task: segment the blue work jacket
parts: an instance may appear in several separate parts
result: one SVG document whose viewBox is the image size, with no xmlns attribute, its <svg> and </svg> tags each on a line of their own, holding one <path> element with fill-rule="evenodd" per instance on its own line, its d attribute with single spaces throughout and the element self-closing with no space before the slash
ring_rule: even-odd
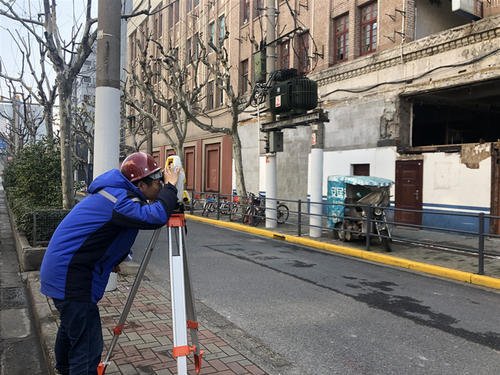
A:
<svg viewBox="0 0 500 375">
<path fill-rule="evenodd" d="M 177 191 L 174 185 L 167 184 L 162 187 L 158 198 L 155 202 L 149 203 L 139 189 L 134 185 L 116 168 L 97 177 L 88 188 L 89 195 L 74 207 L 62 221 L 55 231 L 50 241 L 43 259 L 40 272 L 41 292 L 50 297 L 63 300 L 75 300 L 97 303 L 102 297 L 112 269 L 127 257 L 138 233 L 138 229 L 156 229 L 166 224 L 169 214 L 177 205 Z"/>
</svg>

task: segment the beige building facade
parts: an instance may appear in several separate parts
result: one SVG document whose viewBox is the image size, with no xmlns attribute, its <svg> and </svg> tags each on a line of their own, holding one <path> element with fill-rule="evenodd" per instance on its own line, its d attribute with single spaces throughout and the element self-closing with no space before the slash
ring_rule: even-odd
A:
<svg viewBox="0 0 500 375">
<path fill-rule="evenodd" d="M 275 3 L 277 9 L 275 55 L 277 69 L 294 68 L 318 82 L 320 107 L 328 114 L 329 122 L 325 123 L 324 141 L 323 192 L 327 196 L 327 176 L 338 174 L 366 174 L 395 180 L 392 199 L 396 207 L 424 211 L 417 214 L 399 213 L 398 220 L 416 224 L 438 225 L 474 231 L 478 229 L 475 217 L 446 217 L 438 212 L 451 211 L 500 215 L 500 1 L 453 1 L 454 5 L 472 5 L 475 17 L 453 11 L 451 2 L 442 0 L 317 1 L 309 0 L 279 1 Z M 239 92 L 249 94 L 258 76 L 255 66 L 260 56 L 258 49 L 265 41 L 267 0 L 192 1 L 155 2 L 162 12 L 141 20 L 136 18 L 128 24 L 129 43 L 133 43 L 141 26 L 147 23 L 153 29 L 161 14 L 160 38 L 183 51 L 192 51 L 192 39 L 197 37 L 206 42 L 214 36 L 229 35 L 225 42 L 233 71 L 232 82 Z M 233 188 L 231 137 L 207 133 L 191 125 L 185 144 L 185 159 L 192 190 L 229 193 Z M 309 126 L 284 130 L 284 151 L 277 154 L 278 198 L 306 199 L 309 192 L 308 179 L 311 132 Z M 261 123 L 267 120 L 263 108 L 250 107 L 240 117 L 240 133 L 247 191 L 264 191 L 265 179 L 264 134 L 259 131 Z M 200 102 L 222 127 L 230 121 L 225 114 L 225 98 L 214 90 Z M 166 138 L 158 134 L 154 139 L 154 147 L 161 160 L 171 151 Z M 491 230 L 500 232 L 500 222 L 491 221 Z"/>
</svg>

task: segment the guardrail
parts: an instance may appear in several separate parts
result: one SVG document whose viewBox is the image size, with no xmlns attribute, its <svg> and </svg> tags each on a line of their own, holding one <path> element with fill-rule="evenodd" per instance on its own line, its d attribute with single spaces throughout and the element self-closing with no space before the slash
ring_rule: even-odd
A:
<svg viewBox="0 0 500 375">
<path fill-rule="evenodd" d="M 373 230 L 378 221 L 374 216 L 375 206 L 367 205 L 363 206 L 354 204 L 340 204 L 345 209 L 357 210 L 364 209 L 365 215 L 357 214 L 353 216 L 344 215 L 344 221 L 357 221 L 357 226 L 347 226 L 342 229 L 344 236 L 339 239 L 346 241 L 350 238 L 356 238 L 364 240 L 364 247 L 368 250 L 374 245 L 376 237 L 382 244 L 384 239 L 389 239 L 397 243 L 408 244 L 445 251 L 449 251 L 472 255 L 477 257 L 477 273 L 481 275 L 485 274 L 485 258 L 500 258 L 500 234 L 491 233 L 488 229 L 488 224 L 500 221 L 500 216 L 495 216 L 483 213 L 475 213 L 440 210 L 410 210 L 391 207 L 384 207 L 388 232 L 380 234 Z M 239 221 L 246 225 L 263 226 L 266 221 L 265 197 L 257 195 L 257 199 L 250 197 L 238 197 L 234 195 L 226 195 L 213 192 L 199 192 L 191 191 L 192 204 L 187 206 L 187 211 L 193 214 L 211 217 L 221 220 Z M 302 236 L 311 228 L 320 228 L 321 236 L 330 239 L 338 239 L 339 228 L 334 228 L 331 222 L 334 217 L 329 213 L 333 204 L 324 202 L 318 203 L 323 206 L 321 217 L 321 226 L 310 225 L 311 219 L 314 215 L 309 212 L 311 202 L 307 200 L 276 199 L 277 203 L 286 206 L 286 219 L 277 222 L 277 230 L 285 233 Z M 461 218 L 472 224 L 473 230 L 456 229 L 452 227 L 419 224 L 417 225 L 395 220 L 402 213 L 411 213 L 427 217 L 428 221 L 438 221 L 428 219 L 435 215 L 440 218 L 445 217 L 452 221 L 457 218 Z M 430 236 L 422 234 L 439 234 L 442 238 L 437 242 L 424 239 Z M 498 243 L 494 243 L 490 246 L 485 245 L 485 239 L 499 239 Z"/>
</svg>

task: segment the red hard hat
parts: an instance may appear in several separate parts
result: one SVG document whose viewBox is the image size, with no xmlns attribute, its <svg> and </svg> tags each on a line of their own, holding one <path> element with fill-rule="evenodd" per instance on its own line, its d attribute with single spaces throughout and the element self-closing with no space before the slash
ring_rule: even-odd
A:
<svg viewBox="0 0 500 375">
<path fill-rule="evenodd" d="M 133 182 L 140 180 L 160 170 L 161 168 L 152 156 L 146 153 L 142 152 L 135 152 L 127 157 L 123 162 L 120 169 L 122 174 L 126 176 L 127 179 Z"/>
</svg>

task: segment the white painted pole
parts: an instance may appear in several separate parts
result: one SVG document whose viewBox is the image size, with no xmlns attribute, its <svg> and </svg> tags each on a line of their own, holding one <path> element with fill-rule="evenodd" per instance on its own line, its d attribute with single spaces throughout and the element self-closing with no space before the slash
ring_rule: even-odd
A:
<svg viewBox="0 0 500 375">
<path fill-rule="evenodd" d="M 310 182 L 310 206 L 309 233 L 310 237 L 316 238 L 321 237 L 322 231 L 322 194 L 323 172 L 323 154 L 324 140 L 323 142 L 324 127 L 324 123 L 316 123 L 311 125 L 312 134 L 311 135 L 311 149 L 309 170 Z"/>
<path fill-rule="evenodd" d="M 309 236 L 316 238 L 321 237 L 322 213 L 322 192 L 323 170 L 323 149 L 311 148 L 310 167 L 311 188 L 310 195 L 310 227 Z"/>
<path fill-rule="evenodd" d="M 266 153 L 266 205 L 266 228 L 277 228 L 276 194 L 277 190 L 276 165 L 276 153 Z M 275 0 L 267 0 L 267 19 L 266 42 L 266 71 L 268 80 L 271 73 L 275 71 L 275 67 L 276 49 L 274 40 L 276 36 L 276 17 Z"/>
<path fill-rule="evenodd" d="M 95 130 L 94 135 L 94 168 L 93 172 L 94 178 L 111 169 L 118 167 L 119 159 L 120 123 L 120 90 L 112 87 L 97 87 L 96 90 Z"/>
<path fill-rule="evenodd" d="M 273 153 L 267 153 L 266 156 L 266 198 L 265 202 L 266 206 L 266 228 L 276 228 L 277 224 L 276 200 L 275 200 L 277 191 L 276 174 L 276 155 Z"/>
<path fill-rule="evenodd" d="M 96 97 L 94 143 L 94 159 L 93 178 L 111 169 L 118 167 L 119 159 L 120 127 L 120 54 L 121 20 L 121 0 L 99 0 L 98 9 L 97 52 L 96 77 Z"/>
</svg>

